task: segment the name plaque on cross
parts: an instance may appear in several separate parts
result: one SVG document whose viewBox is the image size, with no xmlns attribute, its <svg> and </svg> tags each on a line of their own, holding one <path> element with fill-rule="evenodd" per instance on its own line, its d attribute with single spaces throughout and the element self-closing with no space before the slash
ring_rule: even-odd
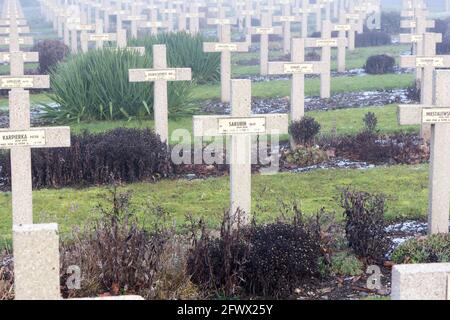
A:
<svg viewBox="0 0 450 320">
<path fill-rule="evenodd" d="M 108 34 L 96 34 L 98 35 L 93 34 L 95 35 L 90 35 L 89 37 L 89 41 L 109 41 L 110 37 Z"/>
<path fill-rule="evenodd" d="M 414 44 L 415 43 L 419 42 L 423 40 L 423 35 L 413 35 L 411 36 L 411 40 Z"/>
<path fill-rule="evenodd" d="M 176 70 L 166 69 L 168 70 L 150 70 L 145 72 L 145 81 L 175 81 L 176 79 Z"/>
<path fill-rule="evenodd" d="M 321 39 L 316 41 L 316 46 L 320 47 L 325 46 L 338 46 L 338 40 L 336 39 Z"/>
<path fill-rule="evenodd" d="M 351 29 L 351 25 L 334 25 L 334 31 L 350 31 Z"/>
<path fill-rule="evenodd" d="M 29 131 L 20 131 L 0 132 L 0 148 L 6 148 L 22 146 L 42 146 L 46 145 L 46 135 L 45 130 L 33 130 Z"/>
<path fill-rule="evenodd" d="M 422 57 L 416 59 L 416 67 L 424 67 L 428 66 L 439 67 L 443 67 L 445 66 L 443 57 Z"/>
<path fill-rule="evenodd" d="M 255 117 L 247 118 L 231 118 L 218 118 L 218 130 L 219 134 L 227 135 L 242 134 L 264 134 L 266 131 L 266 119 L 263 117 L 259 118 Z"/>
<path fill-rule="evenodd" d="M 442 123 L 450 123 L 450 108 L 426 108 L 422 110 L 422 122 L 425 123 L 431 124 Z"/>
<path fill-rule="evenodd" d="M 314 65 L 312 64 L 292 63 L 288 63 L 284 64 L 284 73 L 289 74 L 299 74 L 313 73 L 314 71 Z"/>
<path fill-rule="evenodd" d="M 274 32 L 274 28 L 270 27 L 260 27 L 256 28 L 256 33 L 259 34 L 273 34 Z"/>
<path fill-rule="evenodd" d="M 0 87 L 3 89 L 24 88 L 32 88 L 34 85 L 34 79 L 32 78 L 2 78 L 0 82 Z"/>
<path fill-rule="evenodd" d="M 238 49 L 238 48 L 237 44 L 229 43 L 216 43 L 215 46 L 215 50 L 218 51 L 226 50 L 231 51 L 237 51 Z"/>
</svg>

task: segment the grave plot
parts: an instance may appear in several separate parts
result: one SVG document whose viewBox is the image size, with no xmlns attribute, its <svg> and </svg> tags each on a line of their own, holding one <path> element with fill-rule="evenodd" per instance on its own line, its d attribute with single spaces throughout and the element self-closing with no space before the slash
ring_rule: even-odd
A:
<svg viewBox="0 0 450 320">
<path fill-rule="evenodd" d="M 175 0 L 112 1 L 44 0 L 22 4 L 17 0 L 4 0 L 0 15 L 0 248 L 0 299 L 268 299 L 319 300 L 342 299 L 448 299 L 450 180 L 446 163 L 449 114 L 448 24 L 420 1 L 406 1 L 393 14 L 377 1 L 306 1 L 265 0 L 184 2 Z M 428 286 L 416 286 L 416 278 Z"/>
</svg>

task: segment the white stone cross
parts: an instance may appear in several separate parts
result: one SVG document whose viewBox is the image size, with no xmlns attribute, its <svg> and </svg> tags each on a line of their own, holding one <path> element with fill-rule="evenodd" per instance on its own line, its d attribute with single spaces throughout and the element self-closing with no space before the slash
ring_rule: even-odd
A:
<svg viewBox="0 0 450 320">
<path fill-rule="evenodd" d="M 203 45 L 204 52 L 221 52 L 221 100 L 226 103 L 230 102 L 231 90 L 230 92 L 231 69 L 231 52 L 249 52 L 249 46 L 247 42 L 233 43 L 231 41 L 231 30 L 230 25 L 224 24 L 221 28 L 220 42 L 214 43 L 205 42 Z"/>
<path fill-rule="evenodd" d="M 199 12 L 199 4 L 197 3 L 191 3 L 189 6 L 189 10 L 187 13 L 183 13 L 184 17 L 188 19 L 189 19 L 189 31 L 191 34 L 195 34 L 199 33 L 200 29 L 200 18 L 205 18 L 205 13 L 201 12 Z"/>
<path fill-rule="evenodd" d="M 291 62 L 269 62 L 269 74 L 287 74 L 292 75 L 291 98 L 290 97 L 291 111 L 291 121 L 296 121 L 300 120 L 304 117 L 305 83 L 305 74 L 320 74 L 329 71 L 329 64 L 322 62 L 305 62 L 305 40 L 301 38 L 292 38 L 292 45 Z"/>
<path fill-rule="evenodd" d="M 154 82 L 154 104 L 153 104 L 155 123 L 155 131 L 160 137 L 163 142 L 169 143 L 168 114 L 168 96 L 167 87 L 169 81 L 190 81 L 192 77 L 190 68 L 167 68 L 167 60 L 166 45 L 153 45 L 153 69 L 129 69 L 129 78 L 130 82 Z"/>
<path fill-rule="evenodd" d="M 450 168 L 449 164 L 450 148 L 450 108 L 450 70 L 435 70 L 433 83 L 434 91 L 432 105 L 399 105 L 399 125 L 431 124 L 431 130 L 430 171 L 429 178 L 429 197 L 428 224 L 429 234 L 444 233 L 448 233 L 449 223 L 450 193 Z"/>
<path fill-rule="evenodd" d="M 321 56 L 321 61 L 327 63 L 329 67 L 327 72 L 321 73 L 320 77 L 321 79 L 321 98 L 326 99 L 330 98 L 331 94 L 331 47 L 345 47 L 347 44 L 347 38 L 332 38 L 331 26 L 331 22 L 324 20 L 322 30 L 322 38 L 305 38 L 305 44 L 307 48 L 321 48 L 322 51 Z"/>
<path fill-rule="evenodd" d="M 158 33 L 159 29 L 168 29 L 169 27 L 168 22 L 166 21 L 162 21 L 158 19 L 158 12 L 155 8 L 150 11 L 150 19 L 147 21 L 139 21 L 138 24 L 138 28 L 149 29 L 152 35 L 156 35 Z"/>
<path fill-rule="evenodd" d="M 282 16 L 274 16 L 274 22 L 281 22 L 283 27 L 283 50 L 284 54 L 289 54 L 291 51 L 291 24 L 297 22 L 301 22 L 301 17 L 297 16 L 291 14 L 291 0 L 283 0 L 282 5 Z"/>
<path fill-rule="evenodd" d="M 300 15 L 301 19 L 302 26 L 301 29 L 301 37 L 303 38 L 307 38 L 309 34 L 308 29 L 309 23 L 308 25 L 309 15 L 313 13 L 312 9 L 310 7 L 309 0 L 302 0 L 302 4 L 301 8 L 296 9 L 296 13 Z"/>
<path fill-rule="evenodd" d="M 231 105 L 232 109 L 230 116 L 193 116 L 193 129 L 194 137 L 204 137 L 231 136 L 230 167 L 230 214 L 232 217 L 232 221 L 236 223 L 236 213 L 242 214 L 241 218 L 243 223 L 247 225 L 250 221 L 251 209 L 251 135 L 285 134 L 288 130 L 288 116 L 284 114 L 251 115 L 251 80 L 231 80 L 232 101 Z"/>
<path fill-rule="evenodd" d="M 274 34 L 278 34 L 278 35 L 282 34 L 282 28 L 278 26 L 274 27 L 272 24 L 271 16 L 267 13 L 263 13 L 261 16 L 261 27 L 251 27 L 251 34 L 256 34 L 260 35 L 260 71 L 261 75 L 268 75 L 269 50 L 269 35 Z"/>
</svg>

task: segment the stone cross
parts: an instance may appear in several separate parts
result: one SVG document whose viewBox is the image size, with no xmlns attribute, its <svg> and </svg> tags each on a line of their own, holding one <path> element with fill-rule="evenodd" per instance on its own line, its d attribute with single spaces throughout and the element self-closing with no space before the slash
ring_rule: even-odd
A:
<svg viewBox="0 0 450 320">
<path fill-rule="evenodd" d="M 403 68 L 415 68 L 420 75 L 421 97 L 421 104 L 429 105 L 432 104 L 433 98 L 433 73 L 436 68 L 450 68 L 450 55 L 446 55 L 436 56 L 436 44 L 442 41 L 442 34 L 432 33 L 424 33 L 422 36 L 422 48 L 419 52 L 423 52 L 421 56 L 401 56 L 400 65 Z M 421 136 L 425 141 L 429 141 L 431 132 L 430 129 L 430 125 L 426 124 L 422 124 L 421 132 Z"/>
<path fill-rule="evenodd" d="M 224 32 L 230 34 L 230 39 L 222 39 L 222 35 L 227 25 L 230 29 L 232 25 L 236 24 L 236 18 L 227 18 L 225 13 L 225 9 L 221 7 L 218 11 L 218 16 L 215 18 L 208 18 L 207 20 L 207 24 L 210 25 L 217 26 L 218 28 L 218 36 L 219 42 L 230 41 L 231 41 L 231 31 L 229 32 Z"/>
<path fill-rule="evenodd" d="M 291 46 L 291 23 L 302 21 L 299 16 L 291 15 L 291 0 L 283 0 L 282 5 L 282 16 L 274 16 L 274 22 L 281 22 L 283 27 L 283 50 L 284 54 L 289 54 L 291 51 L 290 44 Z"/>
<path fill-rule="evenodd" d="M 132 14 L 122 16 L 122 21 L 131 23 L 131 35 L 133 38 L 137 38 L 138 36 L 138 28 L 139 24 L 145 20 L 146 20 L 146 16 L 137 14 L 134 10 Z"/>
<path fill-rule="evenodd" d="M 291 61 L 287 62 L 269 62 L 269 74 L 285 74 L 292 75 L 291 98 L 290 97 L 291 111 L 291 121 L 296 121 L 301 120 L 304 116 L 305 84 L 305 74 L 320 74 L 329 71 L 329 64 L 322 62 L 305 62 L 305 40 L 302 38 L 292 38 L 292 46 Z"/>
<path fill-rule="evenodd" d="M 297 9 L 297 13 L 301 15 L 301 21 L 302 25 L 301 30 L 301 37 L 303 38 L 307 38 L 309 34 L 308 29 L 308 25 L 309 15 L 313 13 L 312 9 L 311 9 L 309 4 L 309 0 L 302 0 L 302 7 Z"/>
<path fill-rule="evenodd" d="M 429 198 L 428 221 L 428 228 L 429 234 L 444 233 L 448 233 L 449 223 L 450 195 L 450 168 L 448 164 L 450 152 L 450 118 L 450 70 L 435 70 L 433 84 L 434 89 L 433 100 L 433 104 L 427 105 L 399 105 L 399 125 L 431 124 L 431 130 L 430 171 L 429 178 Z"/>
<path fill-rule="evenodd" d="M 152 35 L 156 35 L 158 33 L 159 29 L 166 29 L 170 28 L 167 21 L 162 21 L 158 19 L 158 10 L 154 9 L 150 11 L 150 20 L 148 21 L 140 21 L 138 24 L 138 28 L 143 28 L 150 29 L 150 31 Z"/>
<path fill-rule="evenodd" d="M 199 11 L 199 4 L 197 3 L 191 3 L 189 6 L 189 12 L 185 13 L 184 16 L 189 19 L 189 31 L 191 34 L 195 34 L 199 33 L 200 29 L 200 21 L 199 23 L 200 18 L 205 18 L 205 14 L 200 12 Z"/>
<path fill-rule="evenodd" d="M 274 34 L 282 34 L 282 30 L 281 27 L 273 27 L 271 17 L 268 13 L 263 13 L 261 16 L 261 27 L 251 27 L 251 34 L 256 34 L 260 35 L 260 71 L 261 75 L 268 75 L 269 48 L 269 35 Z"/>
<path fill-rule="evenodd" d="M 231 30 L 230 25 L 224 24 L 221 29 L 220 42 L 214 43 L 205 42 L 203 45 L 204 52 L 221 52 L 221 98 L 222 102 L 230 102 L 231 96 L 230 86 L 231 74 L 231 52 L 249 52 L 249 46 L 247 42 L 243 42 L 235 43 L 231 42 Z"/>
<path fill-rule="evenodd" d="M 230 167 L 230 214 L 234 223 L 236 223 L 236 214 L 241 213 L 242 222 L 247 225 L 250 221 L 251 209 L 251 135 L 285 134 L 288 130 L 288 116 L 285 114 L 251 115 L 251 80 L 231 80 L 231 86 L 232 100 L 231 104 L 232 110 L 230 116 L 193 116 L 193 129 L 194 137 L 202 137 L 231 136 Z"/>
<path fill-rule="evenodd" d="M 166 22 L 168 26 L 168 32 L 173 32 L 174 28 L 174 15 L 178 14 L 177 13 L 177 9 L 172 5 L 174 5 L 173 2 L 168 1 L 166 4 L 166 7 L 161 9 L 161 14 L 163 14 L 165 18 Z"/>
<path fill-rule="evenodd" d="M 130 82 L 154 82 L 154 104 L 153 104 L 155 123 L 155 131 L 160 137 L 163 142 L 169 143 L 168 114 L 168 104 L 167 87 L 169 81 L 190 81 L 192 78 L 190 68 L 167 68 L 167 62 L 166 45 L 153 45 L 153 69 L 133 69 L 129 70 L 129 78 Z"/>
<path fill-rule="evenodd" d="M 337 48 L 338 52 L 338 56 L 337 58 L 338 64 L 337 68 L 338 72 L 345 72 L 346 68 L 346 49 L 350 46 L 349 44 L 352 40 L 354 47 L 355 35 L 355 30 L 353 29 L 351 24 L 346 24 L 346 16 L 342 13 L 338 24 L 332 24 L 333 30 L 338 32 L 338 38 L 347 39 L 347 43 L 345 45 L 341 42 Z M 346 37 L 348 33 L 348 38 Z"/>
<path fill-rule="evenodd" d="M 324 20 L 322 30 L 322 38 L 305 38 L 305 44 L 307 48 L 321 48 L 322 51 L 321 56 L 321 61 L 327 63 L 329 67 L 327 72 L 321 73 L 320 77 L 321 79 L 321 99 L 327 99 L 331 97 L 331 47 L 345 47 L 347 44 L 347 38 L 332 38 L 331 26 L 331 22 Z"/>
<path fill-rule="evenodd" d="M 252 29 L 252 19 L 256 12 L 253 7 L 253 3 L 252 0 L 247 0 L 245 3 L 245 8 L 238 13 L 241 14 L 245 21 L 245 29 L 246 41 L 250 46 L 252 42 L 251 27 Z"/>
</svg>

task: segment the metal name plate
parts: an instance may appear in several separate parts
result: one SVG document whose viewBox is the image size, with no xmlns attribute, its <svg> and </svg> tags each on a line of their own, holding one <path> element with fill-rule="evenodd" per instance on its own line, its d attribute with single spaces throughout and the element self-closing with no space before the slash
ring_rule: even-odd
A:
<svg viewBox="0 0 450 320">
<path fill-rule="evenodd" d="M 422 123 L 432 124 L 441 123 L 450 123 L 450 108 L 427 108 L 422 110 Z"/>
<path fill-rule="evenodd" d="M 266 131 L 266 119 L 262 117 L 261 118 L 255 117 L 251 117 L 249 118 L 226 118 L 218 119 L 218 130 L 219 134 L 227 135 L 240 134 L 264 134 Z"/>
<path fill-rule="evenodd" d="M 34 130 L 32 131 L 18 131 L 4 132 L 0 132 L 0 148 L 6 148 L 24 146 L 44 146 L 46 143 L 46 135 L 45 130 Z"/>
<path fill-rule="evenodd" d="M 289 74 L 308 74 L 313 73 L 313 64 L 308 64 L 290 63 L 286 63 L 288 64 L 284 64 L 284 73 Z"/>
<path fill-rule="evenodd" d="M 172 81 L 176 80 L 176 70 L 170 69 L 166 69 L 168 70 L 153 70 L 145 71 L 145 81 Z"/>
</svg>

